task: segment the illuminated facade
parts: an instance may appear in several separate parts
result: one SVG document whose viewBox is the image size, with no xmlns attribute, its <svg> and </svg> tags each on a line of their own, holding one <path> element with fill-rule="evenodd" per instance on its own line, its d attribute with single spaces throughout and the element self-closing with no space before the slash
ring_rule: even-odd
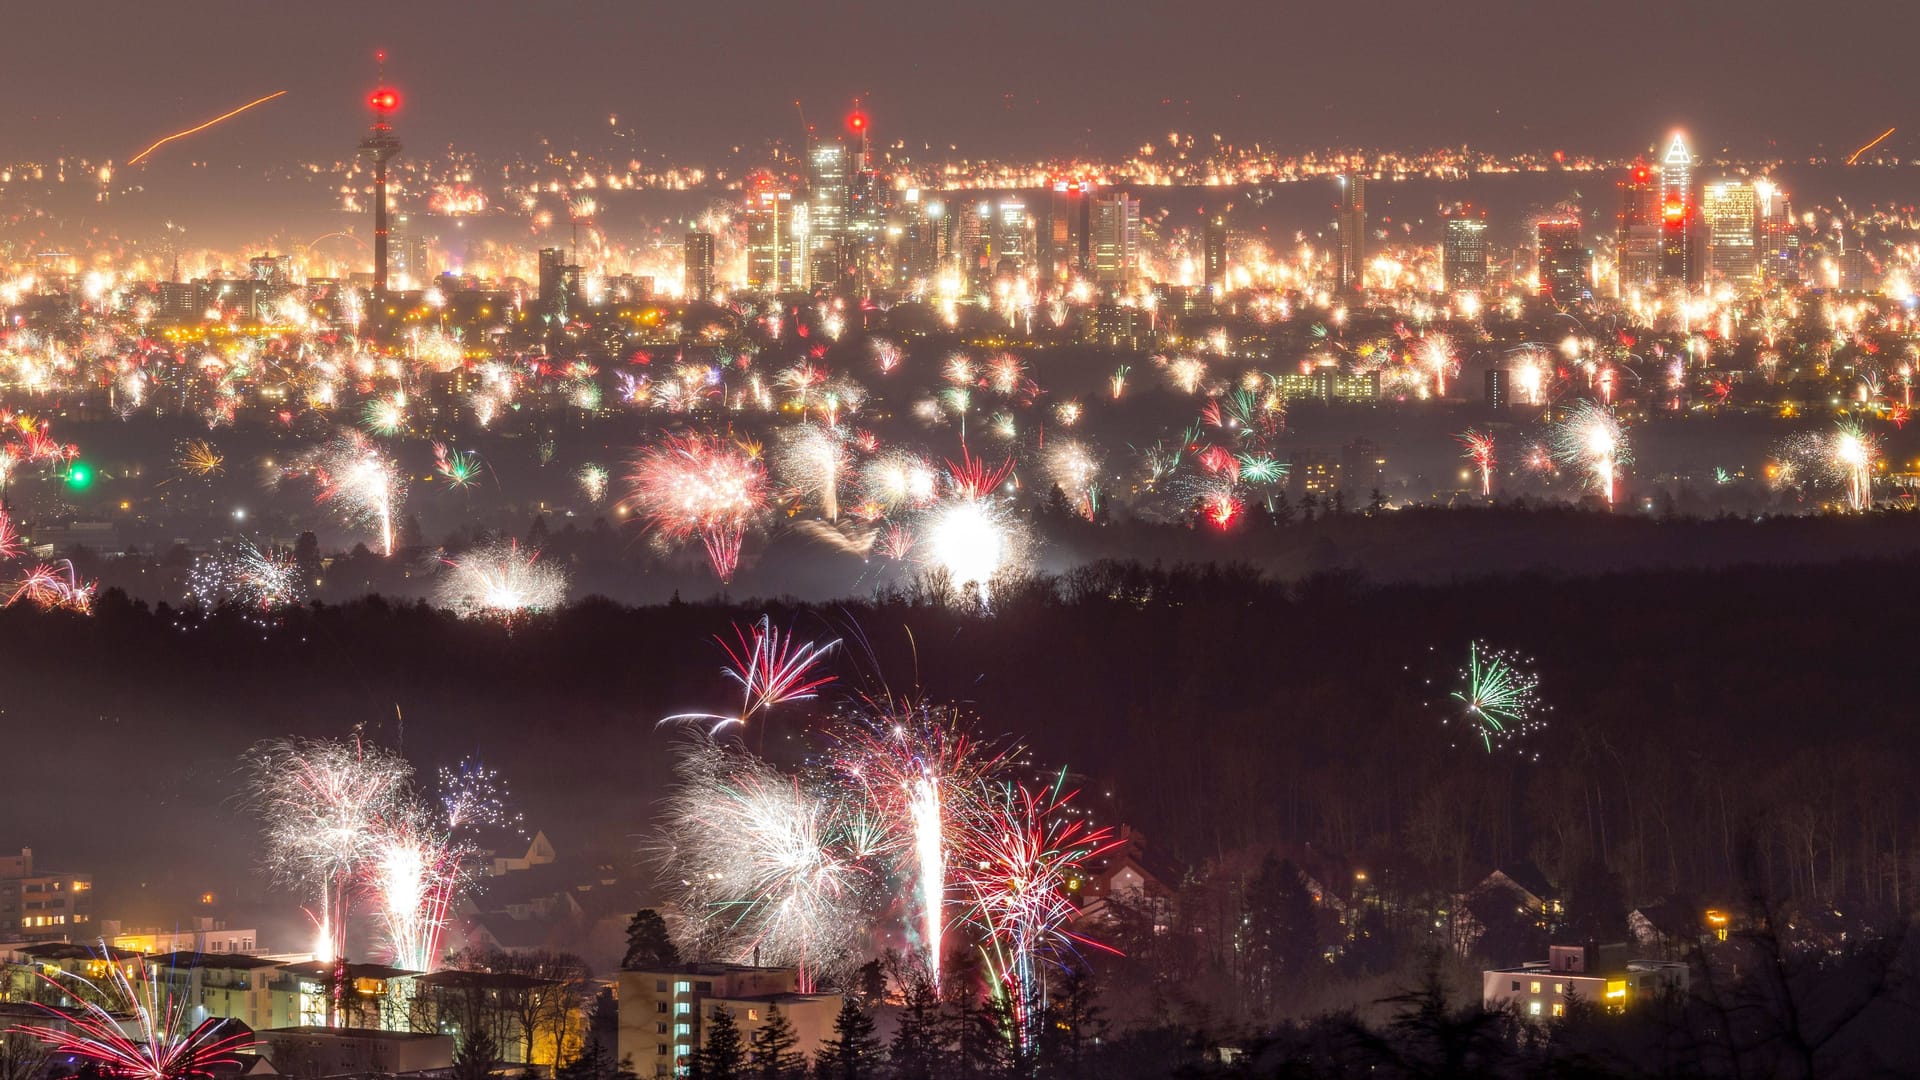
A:
<svg viewBox="0 0 1920 1080">
<path fill-rule="evenodd" d="M 1636 162 L 1625 179 L 1620 182 L 1621 206 L 1615 227 L 1617 284 L 1621 294 L 1652 288 L 1658 280 L 1662 239 L 1660 190 L 1651 168 L 1643 162 Z"/>
<path fill-rule="evenodd" d="M 1041 284 L 1050 284 L 1065 280 L 1085 270 L 1092 187 L 1090 183 L 1058 180 L 1052 184 L 1044 212 L 1039 222 L 1037 250 Z"/>
<path fill-rule="evenodd" d="M 1089 248 L 1092 275 L 1097 283 L 1107 287 L 1124 288 L 1132 282 L 1140 250 L 1140 202 L 1124 191 L 1100 196 L 1094 200 L 1090 215 Z"/>
<path fill-rule="evenodd" d="M 1704 186 L 1700 204 L 1706 251 L 1706 272 L 1710 279 L 1731 285 L 1741 292 L 1750 292 L 1759 282 L 1758 233 L 1758 195 L 1750 181 L 1724 180 Z"/>
<path fill-rule="evenodd" d="M 1338 239 L 1338 285 L 1343 291 L 1358 292 L 1363 288 L 1366 255 L 1365 246 L 1367 219 L 1365 194 L 1367 179 L 1357 172 L 1340 176 L 1341 200 L 1337 225 Z"/>
<path fill-rule="evenodd" d="M 50 871 L 35 867 L 32 848 L 22 848 L 18 856 L 0 857 L 0 935 L 9 940 L 34 940 L 64 938 L 70 935 L 86 938 L 92 923 L 92 884 L 90 875 Z"/>
<path fill-rule="evenodd" d="M 1488 225 L 1485 211 L 1464 207 L 1446 217 L 1442 253 L 1443 277 L 1448 291 L 1484 289 L 1488 281 Z"/>
<path fill-rule="evenodd" d="M 840 994 L 801 994 L 798 969 L 717 963 L 697 963 L 664 970 L 622 971 L 618 977 L 617 997 L 620 1003 L 617 1058 L 629 1063 L 639 1076 L 652 1078 L 687 1075 L 698 1051 L 703 1047 L 715 1008 L 725 1008 L 738 1026 L 744 1043 L 768 1020 L 771 1009 L 777 1006 L 792 1026 L 799 1047 L 812 1047 L 831 1037 L 833 1022 L 843 1002 Z"/>
<path fill-rule="evenodd" d="M 1676 133 L 1662 161 L 1661 182 L 1661 231 L 1658 278 L 1662 285 L 1691 289 L 1702 282 L 1702 261 L 1698 252 L 1698 206 L 1693 184 L 1693 158 L 1681 135 Z"/>
<path fill-rule="evenodd" d="M 1548 961 L 1483 971 L 1483 1003 L 1488 1010 L 1514 1008 L 1529 1021 L 1544 1022 L 1566 1015 L 1570 1003 L 1578 1001 L 1613 1012 L 1623 1011 L 1638 1002 L 1671 993 L 1685 995 L 1690 982 L 1686 963 L 1629 959 L 1626 945 L 1573 946 L 1551 945 Z"/>
<path fill-rule="evenodd" d="M 815 144 L 809 152 L 808 233 L 809 280 L 812 285 L 829 284 L 839 279 L 844 271 L 845 252 L 851 209 L 851 167 L 847 147 L 841 142 L 829 140 Z"/>
<path fill-rule="evenodd" d="M 804 260 L 795 250 L 795 208 L 791 191 L 760 191 L 749 197 L 745 210 L 747 237 L 747 284 L 750 289 L 772 293 L 798 288 L 802 283 Z"/>
</svg>

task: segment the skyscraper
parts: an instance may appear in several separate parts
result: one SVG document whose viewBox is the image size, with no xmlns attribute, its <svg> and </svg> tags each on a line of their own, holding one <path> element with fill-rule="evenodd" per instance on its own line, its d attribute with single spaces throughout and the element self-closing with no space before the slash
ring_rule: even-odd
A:
<svg viewBox="0 0 1920 1080">
<path fill-rule="evenodd" d="M 1102 286 L 1123 288 L 1131 283 L 1140 247 L 1140 202 L 1124 191 L 1097 196 L 1090 209 L 1089 255 L 1093 277 Z"/>
<path fill-rule="evenodd" d="M 568 319 L 579 307 L 580 266 L 568 263 L 565 251 L 557 248 L 543 248 L 538 253 L 539 283 L 538 303 L 543 314 L 563 320 Z"/>
<path fill-rule="evenodd" d="M 1752 183 L 1739 180 L 1720 180 L 1705 186 L 1701 198 L 1701 222 L 1705 237 L 1707 274 L 1713 281 L 1726 283 L 1742 293 L 1753 291 L 1759 282 L 1758 237 L 1758 195 Z"/>
<path fill-rule="evenodd" d="M 1568 305 L 1583 303 L 1591 299 L 1589 278 L 1590 258 L 1582 238 L 1580 220 L 1574 216 L 1542 220 L 1536 224 L 1536 255 L 1537 275 L 1541 294 L 1555 304 Z"/>
<path fill-rule="evenodd" d="M 1338 285 L 1343 291 L 1358 292 L 1363 288 L 1365 264 L 1365 236 L 1367 225 L 1365 193 L 1366 177 L 1356 172 L 1340 175 L 1341 201 L 1337 225 L 1338 237 Z"/>
<path fill-rule="evenodd" d="M 1225 214 L 1217 213 L 1209 217 L 1204 231 L 1203 248 L 1203 264 L 1204 282 L 1210 294 L 1216 300 L 1223 296 L 1227 289 L 1228 247 L 1230 235 Z"/>
<path fill-rule="evenodd" d="M 845 253 L 852 202 L 849 154 L 845 144 L 835 140 L 826 140 L 815 144 L 809 152 L 808 233 L 809 280 L 816 285 L 835 282 L 845 273 Z"/>
<path fill-rule="evenodd" d="M 1676 132 L 1662 161 L 1661 186 L 1661 237 L 1659 277 L 1662 284 L 1690 289 L 1701 282 L 1701 260 L 1698 253 L 1698 206 L 1693 187 L 1693 159 L 1681 133 Z"/>
<path fill-rule="evenodd" d="M 1770 180 L 1764 178 L 1753 181 L 1756 198 L 1757 240 L 1759 271 L 1763 281 L 1797 278 L 1799 253 L 1799 234 L 1792 217 L 1789 196 Z"/>
<path fill-rule="evenodd" d="M 1054 180 L 1049 192 L 1045 210 L 1039 223 L 1038 259 L 1041 284 L 1049 285 L 1066 280 L 1075 274 L 1084 272 L 1087 265 L 1087 249 L 1092 185 L 1085 181 Z"/>
<path fill-rule="evenodd" d="M 690 231 L 685 234 L 683 245 L 684 257 L 684 290 L 686 299 L 705 302 L 711 298 L 715 285 L 714 266 L 715 238 L 711 232 L 699 231 Z"/>
<path fill-rule="evenodd" d="M 1464 205 L 1446 216 L 1442 253 L 1443 278 L 1448 291 L 1475 290 L 1486 287 L 1488 274 L 1487 212 Z"/>
<path fill-rule="evenodd" d="M 1616 264 L 1618 290 L 1623 295 L 1634 290 L 1651 288 L 1658 280 L 1662 239 L 1661 196 L 1652 170 L 1645 162 L 1637 161 L 1619 185 L 1622 195 L 1616 230 Z"/>
<path fill-rule="evenodd" d="M 792 192 L 763 190 L 749 196 L 745 210 L 747 233 L 747 284 L 750 289 L 773 293 L 799 287 L 803 262 L 795 254 L 794 209 Z"/>
</svg>

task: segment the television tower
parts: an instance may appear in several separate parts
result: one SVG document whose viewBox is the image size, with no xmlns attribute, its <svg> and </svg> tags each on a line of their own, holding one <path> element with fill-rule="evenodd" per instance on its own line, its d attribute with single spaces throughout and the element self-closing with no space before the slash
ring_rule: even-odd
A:
<svg viewBox="0 0 1920 1080">
<path fill-rule="evenodd" d="M 385 52 L 377 53 L 381 71 L 380 83 L 369 96 L 368 102 L 373 114 L 373 122 L 369 132 L 359 145 L 359 154 L 371 162 L 374 175 L 374 271 L 373 296 L 376 304 L 383 302 L 388 289 L 388 238 L 387 164 L 402 148 L 394 133 L 389 119 L 399 106 L 399 94 L 384 83 Z"/>
</svg>

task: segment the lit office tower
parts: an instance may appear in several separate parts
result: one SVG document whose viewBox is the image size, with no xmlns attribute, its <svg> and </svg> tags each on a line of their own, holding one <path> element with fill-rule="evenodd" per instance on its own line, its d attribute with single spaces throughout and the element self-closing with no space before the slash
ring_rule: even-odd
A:
<svg viewBox="0 0 1920 1080">
<path fill-rule="evenodd" d="M 1041 285 L 1063 282 L 1086 269 L 1087 262 L 1087 241 L 1092 189 L 1092 185 L 1085 181 L 1056 180 L 1052 184 L 1044 212 L 1039 223 L 1038 259 Z"/>
<path fill-rule="evenodd" d="M 1662 284 L 1691 288 L 1701 282 L 1701 261 L 1697 253 L 1698 208 L 1693 189 L 1693 159 L 1681 134 L 1676 133 L 1662 161 L 1661 190 L 1661 241 L 1658 276 Z"/>
<path fill-rule="evenodd" d="M 1357 172 L 1340 176 L 1341 198 L 1337 228 L 1338 234 L 1338 284 L 1343 291 L 1359 292 L 1364 284 L 1365 256 L 1365 236 L 1367 225 L 1365 192 L 1366 178 Z"/>
<path fill-rule="evenodd" d="M 712 297 L 715 282 L 714 269 L 714 236 L 711 232 L 699 231 L 690 231 L 685 234 L 683 247 L 684 257 L 684 293 L 688 300 L 707 301 Z"/>
<path fill-rule="evenodd" d="M 1740 292 L 1752 292 L 1759 280 L 1759 265 L 1757 248 L 1758 202 L 1756 190 L 1749 181 L 1722 180 L 1704 186 L 1701 200 L 1701 221 L 1706 243 L 1706 271 L 1712 280 L 1730 285 Z"/>
<path fill-rule="evenodd" d="M 1124 191 L 1099 196 L 1093 200 L 1090 212 L 1088 249 L 1092 274 L 1096 282 L 1102 286 L 1123 288 L 1131 283 L 1140 246 L 1140 202 Z"/>
<path fill-rule="evenodd" d="M 839 141 L 827 140 L 814 145 L 809 154 L 808 232 L 810 281 L 816 285 L 838 281 L 845 267 L 844 255 L 851 209 L 851 168 L 848 147 Z"/>
<path fill-rule="evenodd" d="M 1789 196 L 1769 179 L 1754 180 L 1756 199 L 1757 238 L 1759 272 L 1764 281 L 1797 278 L 1799 252 L 1799 234 L 1792 217 Z"/>
<path fill-rule="evenodd" d="M 1644 161 L 1637 161 L 1619 185 L 1622 196 L 1616 231 L 1616 258 L 1617 280 L 1620 294 L 1652 288 L 1658 278 L 1662 237 L 1661 194 L 1651 168 Z"/>
<path fill-rule="evenodd" d="M 1204 230 L 1203 243 L 1203 261 L 1204 283 L 1210 294 L 1217 300 L 1227 291 L 1228 248 L 1230 233 L 1224 213 L 1218 213 L 1209 217 Z"/>
<path fill-rule="evenodd" d="M 1587 302 L 1591 298 L 1589 279 L 1589 253 L 1583 241 L 1579 218 L 1564 217 L 1539 221 L 1536 226 L 1536 257 L 1537 275 L 1541 294 L 1555 304 L 1568 305 Z"/>
<path fill-rule="evenodd" d="M 991 257 L 994 277 L 1017 274 L 1027 266 L 1031 257 L 1030 221 L 1026 206 L 1022 201 L 1009 199 L 999 202 L 994 218 Z"/>
<path fill-rule="evenodd" d="M 1446 216 L 1442 253 L 1442 267 L 1446 288 L 1450 291 L 1469 291 L 1485 288 L 1488 276 L 1488 227 L 1486 211 L 1464 206 Z"/>
<path fill-rule="evenodd" d="M 747 231 L 747 285 L 751 290 L 776 293 L 794 288 L 799 284 L 799 265 L 794 253 L 794 208 L 792 194 L 786 191 L 763 191 L 749 195 L 744 213 Z"/>
</svg>

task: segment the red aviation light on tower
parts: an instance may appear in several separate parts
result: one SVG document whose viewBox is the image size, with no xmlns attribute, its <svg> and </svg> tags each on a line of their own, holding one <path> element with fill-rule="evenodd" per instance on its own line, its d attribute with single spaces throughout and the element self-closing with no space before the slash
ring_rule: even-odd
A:
<svg viewBox="0 0 1920 1080">
<path fill-rule="evenodd" d="M 849 129 L 856 133 L 864 133 L 868 123 L 868 119 L 862 111 L 857 109 L 849 115 L 847 122 Z"/>
<path fill-rule="evenodd" d="M 380 87 L 372 92 L 369 96 L 368 101 L 370 108 L 377 114 L 384 116 L 389 115 L 396 111 L 400 102 L 399 94 L 394 89 L 387 87 Z"/>
</svg>

